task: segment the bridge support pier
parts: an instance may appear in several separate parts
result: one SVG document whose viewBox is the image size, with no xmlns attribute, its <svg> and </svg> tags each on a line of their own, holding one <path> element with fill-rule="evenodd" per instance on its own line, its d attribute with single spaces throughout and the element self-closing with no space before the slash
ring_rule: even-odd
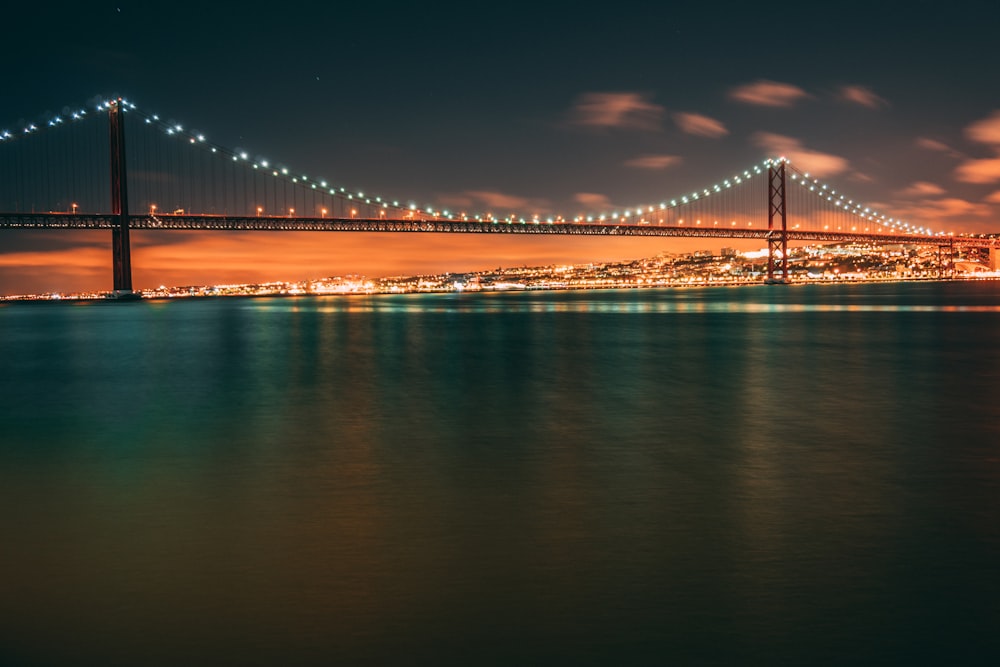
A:
<svg viewBox="0 0 1000 667">
<path fill-rule="evenodd" d="M 989 249 L 989 267 L 990 271 L 1000 271 L 1000 248 L 992 245 Z"/>
<path fill-rule="evenodd" d="M 953 279 L 954 275 L 955 257 L 954 241 L 952 238 L 947 245 L 938 245 L 938 273 L 939 277 Z"/>
<path fill-rule="evenodd" d="M 766 283 L 771 284 L 789 283 L 788 272 L 786 186 L 785 162 L 782 158 L 771 163 L 768 168 L 769 197 L 768 206 L 768 266 Z M 780 265 L 781 279 L 775 277 L 775 267 Z M 780 217 L 780 230 L 775 229 L 775 216 Z"/>
<path fill-rule="evenodd" d="M 131 271 L 129 225 L 124 125 L 124 107 L 121 97 L 109 104 L 111 209 L 115 222 L 112 231 L 113 273 L 113 289 L 115 298 L 128 298 L 134 296 Z"/>
</svg>

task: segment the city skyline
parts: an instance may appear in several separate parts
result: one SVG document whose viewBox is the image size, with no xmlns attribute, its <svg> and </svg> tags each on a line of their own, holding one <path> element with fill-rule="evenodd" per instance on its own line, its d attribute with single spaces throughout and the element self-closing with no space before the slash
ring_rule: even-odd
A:
<svg viewBox="0 0 1000 667">
<path fill-rule="evenodd" d="M 632 9 L 596 16 L 547 7 L 527 14 L 512 6 L 459 16 L 442 8 L 394 10 L 383 15 L 356 6 L 318 10 L 310 27 L 294 14 L 273 16 L 266 32 L 257 18 L 216 9 L 168 14 L 126 3 L 103 3 L 48 18 L 44 51 L 29 49 L 30 34 L 15 34 L 3 47 L 15 66 L 0 122 L 3 126 L 110 93 L 126 94 L 141 106 L 206 130 L 219 143 L 276 157 L 304 171 L 403 201 L 453 208 L 507 207 L 543 214 L 633 206 L 700 188 L 768 155 L 779 154 L 889 212 L 955 232 L 995 232 L 1000 190 L 1000 102 L 976 74 L 1000 62 L 988 46 L 988 21 L 968 21 L 985 3 L 940 12 L 930 3 L 860 8 L 849 4 L 786 15 L 748 7 Z M 133 240 L 137 286 L 315 277 L 339 273 L 382 275 L 480 270 L 494 266 L 605 261 L 698 247 L 698 242 L 625 239 L 517 238 L 342 234 L 321 236 L 135 232 Z M 65 290 L 107 286 L 107 233 L 6 231 L 0 254 L 0 292 Z M 34 9 L 16 9 L 15 22 L 41 21 Z M 148 26 L 159 26 L 163 47 L 150 48 Z M 94 38 L 106 32 L 121 36 L 114 43 Z"/>
<path fill-rule="evenodd" d="M 295 280 L 275 279 L 253 283 L 226 283 L 148 286 L 139 290 L 144 298 L 243 296 L 288 296 L 373 295 L 483 291 L 625 289 L 637 288 L 747 286 L 760 285 L 767 274 L 767 250 L 742 252 L 731 246 L 717 250 L 703 249 L 688 253 L 665 253 L 610 262 L 596 263 L 498 267 L 481 271 L 401 275 L 382 277 L 351 274 Z M 954 255 L 934 245 L 856 241 L 824 244 L 804 244 L 790 249 L 790 271 L 793 283 L 889 282 L 939 280 L 996 280 L 999 274 L 987 248 L 967 248 Z M 110 293 L 105 289 L 90 291 L 0 295 L 0 300 L 20 300 L 107 299 Z"/>
</svg>

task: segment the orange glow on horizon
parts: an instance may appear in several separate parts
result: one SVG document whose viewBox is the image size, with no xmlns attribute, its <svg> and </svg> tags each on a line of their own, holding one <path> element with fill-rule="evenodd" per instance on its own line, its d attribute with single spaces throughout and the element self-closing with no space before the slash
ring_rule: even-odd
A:
<svg viewBox="0 0 1000 667">
<path fill-rule="evenodd" d="M 501 235 L 283 232 L 132 231 L 133 283 L 137 290 L 162 285 L 172 286 L 270 282 L 275 280 L 296 281 L 355 274 L 373 278 L 391 276 L 470 272 L 513 267 L 596 263 L 644 258 L 663 252 L 680 252 L 740 245 L 737 239 L 677 239 Z M 79 239 L 82 247 L 38 249 L 54 236 L 52 232 L 39 233 L 31 251 L 0 254 L 0 294 L 94 291 L 111 289 L 111 238 L 104 232 L 73 232 L 60 233 L 59 240 Z M 760 243 L 748 240 L 746 249 L 756 249 Z"/>
</svg>

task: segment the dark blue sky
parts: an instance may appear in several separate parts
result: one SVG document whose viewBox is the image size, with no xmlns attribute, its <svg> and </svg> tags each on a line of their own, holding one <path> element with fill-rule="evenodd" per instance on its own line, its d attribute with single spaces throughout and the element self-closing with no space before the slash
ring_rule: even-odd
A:
<svg viewBox="0 0 1000 667">
<path fill-rule="evenodd" d="M 994 85 L 1000 54 L 995 45 L 998 24 L 990 3 L 917 1 L 902 3 L 583 3 L 347 4 L 284 3 L 267 9 L 130 2 L 81 3 L 58 11 L 49 5 L 5 10 L 0 127 L 108 94 L 125 94 L 142 108 L 202 129 L 215 141 L 279 158 L 303 171 L 397 199 L 469 209 L 522 201 L 525 209 L 574 213 L 585 208 L 653 202 L 706 186 L 771 154 L 782 153 L 857 197 L 941 229 L 996 232 L 1000 197 L 1000 90 Z"/>
</svg>

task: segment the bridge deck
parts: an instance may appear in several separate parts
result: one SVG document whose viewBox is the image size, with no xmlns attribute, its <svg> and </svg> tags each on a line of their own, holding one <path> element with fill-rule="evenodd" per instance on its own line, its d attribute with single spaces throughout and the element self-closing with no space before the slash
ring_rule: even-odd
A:
<svg viewBox="0 0 1000 667">
<path fill-rule="evenodd" d="M 571 235 L 608 236 L 766 239 L 777 232 L 765 228 L 688 225 L 570 223 L 522 222 L 495 221 L 487 222 L 441 219 L 377 219 L 200 215 L 130 215 L 130 228 L 137 230 L 287 231 L 306 232 L 396 232 Z M 793 230 L 787 232 L 790 241 L 909 243 L 913 244 L 993 247 L 1000 244 L 1000 238 L 993 236 L 956 236 Z M 110 214 L 30 213 L 0 213 L 0 229 L 112 229 L 116 217 Z"/>
</svg>

